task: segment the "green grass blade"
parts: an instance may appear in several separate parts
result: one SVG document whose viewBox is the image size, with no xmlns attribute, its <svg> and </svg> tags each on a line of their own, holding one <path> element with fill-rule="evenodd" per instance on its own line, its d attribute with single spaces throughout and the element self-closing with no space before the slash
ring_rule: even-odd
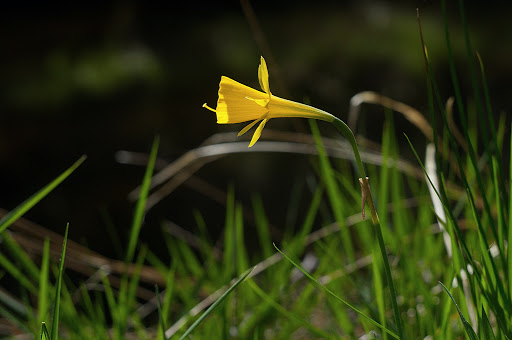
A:
<svg viewBox="0 0 512 340">
<path fill-rule="evenodd" d="M 158 326 L 159 324 L 158 331 L 158 337 L 156 338 L 162 338 L 160 339 L 166 340 L 165 335 L 165 331 L 166 327 L 163 315 L 162 310 L 160 299 L 160 295 L 158 287 L 159 286 L 155 284 L 155 293 L 157 305 L 158 317 Z"/>
<path fill-rule="evenodd" d="M 53 190 L 57 186 L 63 181 L 81 165 L 86 158 L 85 154 L 78 160 L 69 168 L 55 179 L 30 197 L 13 210 L 4 216 L 0 221 L 0 234 L 20 217 L 22 216 L 36 204 Z"/>
<path fill-rule="evenodd" d="M 480 337 L 483 339 L 490 340 L 495 340 L 496 338 L 492 329 L 492 327 L 484 308 L 482 305 L 481 312 L 481 316 L 479 320 L 479 329 L 478 329 Z"/>
<path fill-rule="evenodd" d="M 390 335 L 397 339 L 400 339 L 399 336 L 387 328 L 371 318 L 355 307 L 343 299 L 338 296 L 333 292 L 325 286 L 320 283 L 305 270 L 288 256 L 283 252 L 274 244 L 274 246 L 278 252 L 282 254 L 284 258 L 285 258 L 294 266 L 298 269 L 312 281 L 325 291 L 336 299 L 341 302 L 361 316 Z"/>
<path fill-rule="evenodd" d="M 12 262 L 0 252 L 0 267 L 14 277 L 20 286 L 26 288 L 30 293 L 37 294 L 37 289 L 27 276 L 21 271 L 19 267 Z"/>
<path fill-rule="evenodd" d="M 262 200 L 260 196 L 253 195 L 252 200 L 252 204 L 254 213 L 256 228 L 262 252 L 263 257 L 266 258 L 272 255 L 271 239 L 268 222 Z"/>
<path fill-rule="evenodd" d="M 161 309 L 159 313 L 161 316 L 161 322 L 164 327 L 158 331 L 163 333 L 157 337 L 162 337 L 165 339 L 166 322 L 169 318 L 174 286 L 175 278 L 176 267 L 173 263 L 172 268 L 167 271 L 165 291 L 163 299 L 163 303 Z M 158 302 L 160 299 L 158 296 Z"/>
<path fill-rule="evenodd" d="M 321 173 L 321 178 L 325 183 L 326 191 L 332 207 L 332 211 L 337 222 L 340 226 L 340 232 L 345 252 L 346 250 L 347 257 L 349 261 L 355 261 L 355 253 L 350 235 L 345 224 L 345 218 L 342 213 L 343 209 L 343 203 L 341 199 L 341 195 L 335 178 L 333 169 L 328 159 L 316 121 L 312 119 L 309 119 L 311 129 L 318 152 L 318 156 Z"/>
<path fill-rule="evenodd" d="M 249 279 L 247 283 L 252 290 L 261 298 L 278 312 L 284 316 L 291 321 L 295 322 L 300 324 L 309 330 L 313 334 L 320 337 L 325 338 L 334 338 L 334 336 L 322 330 L 317 328 L 306 321 L 302 319 L 294 313 L 289 311 L 270 296 L 263 291 L 253 280 Z"/>
<path fill-rule="evenodd" d="M 512 134 L 511 132 L 510 141 L 510 152 L 509 183 L 510 187 L 509 196 L 509 212 L 508 218 L 509 216 L 508 227 L 508 244 L 509 246 L 507 252 L 507 260 L 508 284 L 509 284 L 508 288 L 508 292 L 509 296 L 512 296 L 512 246 L 511 248 L 512 242 Z M 512 127 L 511 130 L 512 132 Z"/>
<path fill-rule="evenodd" d="M 69 223 L 68 222 L 65 232 L 63 242 L 60 262 L 58 275 L 57 280 L 55 287 L 55 295 L 53 312 L 53 316 L 51 334 L 51 340 L 57 340 L 58 334 L 58 330 L 60 311 L 62 280 L 64 269 L 65 254 L 66 250 L 67 240 L 68 235 Z"/>
<path fill-rule="evenodd" d="M 52 340 L 49 333 L 47 328 L 45 322 L 42 322 L 41 325 L 41 331 L 40 336 L 41 340 Z"/>
<path fill-rule="evenodd" d="M 38 305 L 38 322 L 41 323 L 48 317 L 48 308 L 49 286 L 49 275 L 50 243 L 48 237 L 44 242 L 39 282 Z"/>
<path fill-rule="evenodd" d="M 140 191 L 135 210 L 134 218 L 133 218 L 129 241 L 127 253 L 126 258 L 126 262 L 132 262 L 134 255 L 136 246 L 141 228 L 142 226 L 145 209 L 146 202 L 148 195 L 150 187 L 151 179 L 153 172 L 157 154 L 159 143 L 159 136 L 156 136 L 153 143 L 148 163 L 143 180 Z"/>
<path fill-rule="evenodd" d="M 246 271 L 229 289 L 228 289 L 197 319 L 185 332 L 180 338 L 179 340 L 182 340 L 186 338 L 216 307 L 235 289 L 239 284 L 243 282 L 246 277 L 251 273 L 254 267 Z"/>
<path fill-rule="evenodd" d="M 439 282 L 444 289 L 446 291 L 450 298 L 453 302 L 459 314 L 459 316 L 463 324 L 465 330 L 470 340 L 479 340 L 479 338 L 476 334 L 471 326 L 462 313 L 457 304 L 455 300 L 449 291 L 445 286 L 443 283 Z"/>
<path fill-rule="evenodd" d="M 38 280 L 40 276 L 39 270 L 36 265 L 27 253 L 26 250 L 21 247 L 7 232 L 2 235 L 2 243 L 6 246 L 12 257 L 16 259 L 19 268 L 21 268 L 28 273 L 32 280 Z"/>
</svg>

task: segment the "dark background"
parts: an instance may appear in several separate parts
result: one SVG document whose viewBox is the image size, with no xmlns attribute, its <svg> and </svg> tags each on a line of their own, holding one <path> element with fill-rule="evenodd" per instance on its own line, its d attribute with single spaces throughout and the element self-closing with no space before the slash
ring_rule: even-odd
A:
<svg viewBox="0 0 512 340">
<path fill-rule="evenodd" d="M 425 41 L 445 100 L 453 94 L 448 71 L 441 7 L 439 1 L 346 1 L 341 5 L 333 1 L 256 1 L 251 4 L 263 35 L 258 37 L 239 2 L 187 2 L 166 5 L 140 1 L 119 1 L 100 4 L 71 3 L 5 4 L 0 12 L 2 52 L 0 59 L 0 208 L 12 209 L 67 168 L 84 153 L 89 157 L 76 172 L 25 216 L 49 229 L 61 233 L 70 221 L 70 237 L 106 255 L 115 256 L 106 229 L 106 216 L 111 219 L 124 245 L 128 233 L 134 205 L 127 200 L 127 194 L 142 181 L 144 167 L 117 163 L 115 156 L 117 151 L 149 152 L 155 134 L 161 137 L 159 158 L 171 162 L 216 132 L 239 131 L 244 125 L 216 125 L 215 115 L 200 106 L 205 102 L 215 105 L 220 77 L 226 75 L 258 89 L 257 70 L 260 55 L 264 55 L 269 63 L 271 89 L 274 94 L 301 101 L 307 99 L 314 105 L 345 119 L 350 98 L 359 91 L 373 90 L 417 108 L 428 117 L 426 79 L 415 9 L 420 8 Z M 278 227 L 290 222 L 284 216 L 295 185 L 311 172 L 307 157 L 296 155 L 245 154 L 230 156 L 204 166 L 196 175 L 223 191 L 232 183 L 238 199 L 249 205 L 252 192 L 261 195 L 271 222 Z M 484 61 L 495 112 L 510 112 L 511 46 L 510 5 L 485 5 L 479 1 L 465 4 L 474 49 L 479 51 Z M 201 212 L 213 234 L 222 229 L 225 207 L 203 194 L 184 185 L 162 201 L 149 213 L 140 239 L 159 248 L 160 220 L 168 219 L 191 231 L 196 229 L 193 214 L 195 209 Z M 448 11 L 453 49 L 465 98 L 470 101 L 470 83 L 458 6 L 450 4 Z M 359 126 L 372 141 L 379 142 L 383 116 L 381 108 L 366 106 Z M 421 151 L 426 139 L 401 116 L 396 115 L 397 133 L 404 156 L 414 161 L 401 133 L 406 132 Z M 307 120 L 271 120 L 266 128 L 282 131 L 309 131 Z M 337 137 L 336 131 L 322 126 L 327 135 Z"/>
</svg>

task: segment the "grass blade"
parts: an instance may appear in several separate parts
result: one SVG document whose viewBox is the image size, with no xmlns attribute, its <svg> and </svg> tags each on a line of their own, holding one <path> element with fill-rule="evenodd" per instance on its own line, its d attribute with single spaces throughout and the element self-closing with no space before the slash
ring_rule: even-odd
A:
<svg viewBox="0 0 512 340">
<path fill-rule="evenodd" d="M 179 340 L 182 340 L 186 338 L 204 319 L 223 301 L 239 284 L 243 282 L 246 277 L 250 274 L 255 267 L 254 267 L 246 271 L 228 290 L 227 290 L 196 320 L 186 331 L 180 338 Z"/>
<path fill-rule="evenodd" d="M 80 159 L 76 161 L 73 165 L 51 182 L 30 197 L 13 210 L 4 216 L 0 221 L 0 234 L 11 225 L 15 221 L 22 216 L 36 204 L 53 190 L 57 186 L 63 181 L 81 165 L 86 158 L 84 154 Z"/>
<path fill-rule="evenodd" d="M 51 340 L 57 340 L 58 332 L 59 316 L 61 297 L 62 278 L 64 270 L 64 264 L 67 241 L 68 234 L 69 224 L 68 222 L 65 231 L 60 262 L 59 270 L 56 285 L 53 316 L 51 334 Z"/>
<path fill-rule="evenodd" d="M 455 300 L 449 291 L 442 282 L 439 282 L 444 289 L 448 294 L 450 298 L 453 302 L 456 307 L 465 330 L 470 340 L 479 340 L 478 336 L 476 334 L 471 326 L 462 313 L 457 304 Z"/>
<path fill-rule="evenodd" d="M 159 136 L 156 136 L 153 143 L 148 163 L 143 180 L 136 207 L 131 229 L 130 236 L 126 258 L 126 262 L 131 262 L 133 259 L 138 238 L 142 226 L 145 209 L 146 201 L 147 199 L 154 167 L 156 159 L 159 143 Z"/>
<path fill-rule="evenodd" d="M 47 328 L 45 322 L 42 322 L 41 325 L 41 340 L 51 340 L 51 338 Z"/>
<path fill-rule="evenodd" d="M 374 325 L 380 328 L 387 333 L 397 339 L 400 339 L 399 336 L 376 321 L 372 319 L 368 316 L 346 301 L 339 297 L 333 292 L 325 286 L 320 283 L 305 270 L 299 265 L 295 262 L 283 252 L 274 244 L 274 246 L 278 252 L 280 252 L 283 256 L 285 258 L 294 266 L 298 269 L 312 281 L 332 296 L 363 317 L 369 321 Z"/>
<path fill-rule="evenodd" d="M 40 324 L 47 318 L 48 308 L 49 284 L 49 272 L 50 244 L 49 239 L 45 239 L 43 249 L 43 253 L 41 262 L 41 266 L 39 282 L 38 307 L 38 320 Z"/>
</svg>

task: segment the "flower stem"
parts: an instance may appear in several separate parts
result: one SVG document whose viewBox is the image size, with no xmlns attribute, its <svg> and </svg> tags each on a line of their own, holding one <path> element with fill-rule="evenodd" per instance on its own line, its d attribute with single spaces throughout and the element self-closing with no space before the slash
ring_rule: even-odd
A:
<svg viewBox="0 0 512 340">
<path fill-rule="evenodd" d="M 342 120 L 335 118 L 333 122 L 335 126 L 344 136 L 350 143 L 352 147 L 357 165 L 359 170 L 362 195 L 362 208 L 363 220 L 364 218 L 364 208 L 365 202 L 368 203 L 372 218 L 373 225 L 377 235 L 380 250 L 384 266 L 387 283 L 388 283 L 391 295 L 391 299 L 395 322 L 400 339 L 405 339 L 396 297 L 396 293 L 392 279 L 390 266 L 387 255 L 380 223 L 371 192 L 368 178 L 366 175 L 361 159 L 355 137 L 352 131 Z"/>
</svg>

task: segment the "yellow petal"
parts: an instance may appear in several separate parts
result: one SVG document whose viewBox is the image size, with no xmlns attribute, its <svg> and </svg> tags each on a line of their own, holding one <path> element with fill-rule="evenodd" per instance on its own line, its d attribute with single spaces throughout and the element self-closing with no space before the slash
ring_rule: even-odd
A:
<svg viewBox="0 0 512 340">
<path fill-rule="evenodd" d="M 247 132 L 249 130 L 257 123 L 261 121 L 261 119 L 259 119 L 252 122 L 246 126 L 239 132 L 237 136 L 241 136 Z"/>
<path fill-rule="evenodd" d="M 263 119 L 263 120 L 256 130 L 253 136 L 249 145 L 249 147 L 251 147 L 257 142 L 261 135 L 263 129 L 268 119 Z"/>
<path fill-rule="evenodd" d="M 255 101 L 268 100 L 268 95 L 260 91 L 251 88 L 235 81 L 227 77 L 223 76 L 220 83 L 219 90 L 219 96 L 216 109 L 217 117 L 217 123 L 222 124 L 238 123 L 258 119 L 268 112 L 268 108 Z M 246 99 L 248 98 L 246 97 L 253 98 L 253 100 Z"/>
<path fill-rule="evenodd" d="M 258 76 L 260 85 L 263 91 L 270 95 L 269 82 L 269 78 L 267 66 L 264 58 L 262 56 L 261 58 L 261 62 L 258 69 Z"/>
</svg>

